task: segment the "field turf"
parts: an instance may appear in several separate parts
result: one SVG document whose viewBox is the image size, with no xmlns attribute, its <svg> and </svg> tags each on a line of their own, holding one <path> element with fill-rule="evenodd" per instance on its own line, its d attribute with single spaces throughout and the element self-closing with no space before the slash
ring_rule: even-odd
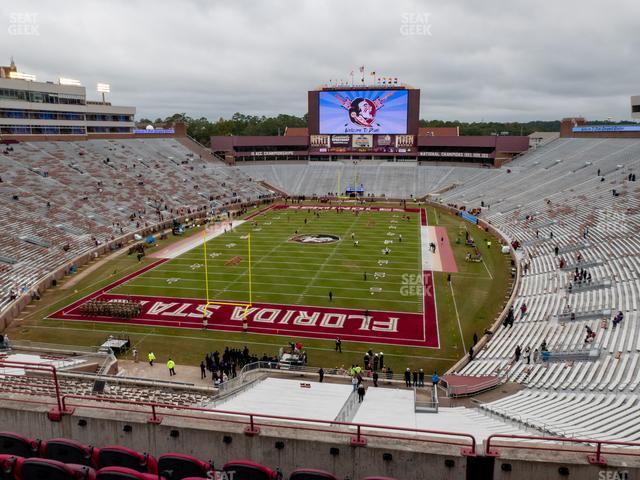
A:
<svg viewBox="0 0 640 480">
<path fill-rule="evenodd" d="M 209 295 L 206 291 L 204 246 L 200 246 L 145 273 L 114 289 L 112 293 L 207 299 L 229 302 L 249 302 L 249 267 L 248 234 L 251 236 L 252 301 L 288 305 L 305 305 L 343 308 L 415 312 L 422 312 L 422 296 L 401 296 L 401 288 L 408 275 L 420 276 L 421 268 L 420 257 L 419 214 L 413 213 L 325 211 L 283 209 L 270 211 L 206 243 Z M 338 241 L 325 244 L 301 243 L 290 240 L 295 236 L 304 234 L 329 234 L 339 237 Z M 392 251 L 387 256 L 381 252 L 386 246 Z M 371 293 L 372 288 L 382 290 Z"/>
<path fill-rule="evenodd" d="M 329 303 L 328 290 L 334 293 L 333 307 L 383 309 L 419 313 L 423 305 L 418 297 L 402 297 L 403 273 L 420 273 L 418 214 L 409 214 L 411 220 L 407 221 L 384 212 L 349 213 L 321 212 L 319 218 L 305 211 L 282 210 L 255 217 L 257 228 L 249 222 L 235 231 L 207 243 L 207 254 L 221 253 L 208 259 L 210 282 L 209 294 L 212 299 L 248 301 L 248 284 L 246 243 L 239 238 L 251 230 L 252 244 L 253 301 L 324 306 Z M 440 209 L 429 206 L 427 210 L 428 224 L 447 228 L 459 272 L 451 274 L 452 284 L 447 284 L 447 273 L 434 273 L 440 341 L 440 349 L 354 343 L 344 342 L 342 355 L 334 352 L 332 340 L 306 339 L 304 343 L 311 365 L 327 367 L 362 363 L 363 353 L 370 348 L 384 350 L 386 361 L 398 373 L 407 367 L 443 371 L 469 350 L 475 332 L 479 337 L 503 307 L 510 288 L 510 259 L 496 248 L 497 238 Z M 109 333 L 126 333 L 142 352 L 153 350 L 160 360 L 171 355 L 178 363 L 198 365 L 204 353 L 227 346 L 241 348 L 245 345 L 259 354 L 273 354 L 290 339 L 281 336 L 171 328 L 101 324 L 93 322 L 53 320 L 49 318 L 52 313 L 84 297 L 153 262 L 148 256 L 139 263 L 135 257 L 124 254 L 94 266 L 94 270 L 71 288 L 64 286 L 75 278 L 69 276 L 57 287 L 46 292 L 40 301 L 32 303 L 7 331 L 12 340 L 86 346 L 99 345 Z M 206 298 L 204 270 L 191 265 L 203 264 L 203 250 L 200 246 L 117 288 L 122 293 Z M 294 244 L 288 241 L 296 232 L 325 233 L 341 236 L 341 241 L 325 245 Z M 468 263 L 463 260 L 469 248 L 455 243 L 455 238 L 466 229 L 476 239 L 484 261 L 480 263 Z M 384 271 L 378 263 L 382 257 L 381 250 L 392 219 L 398 220 L 396 232 L 403 235 L 402 248 L 394 241 L 388 263 Z M 372 275 L 383 270 L 385 276 L 374 281 L 383 291 L 372 295 L 368 290 L 374 283 Z M 158 249 L 171 245 L 181 238 L 171 238 L 159 242 Z M 224 265 L 232 257 L 243 257 L 237 265 Z M 202 235 L 202 228 L 188 230 L 188 235 Z M 487 249 L 484 239 L 493 239 L 493 249 Z M 352 231 L 360 242 L 357 248 L 351 241 Z M 170 284 L 166 280 L 179 278 Z"/>
</svg>

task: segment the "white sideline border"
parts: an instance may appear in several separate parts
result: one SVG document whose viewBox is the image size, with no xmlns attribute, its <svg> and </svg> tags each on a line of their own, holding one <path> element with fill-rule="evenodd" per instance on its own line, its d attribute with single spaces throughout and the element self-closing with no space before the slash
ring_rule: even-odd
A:
<svg viewBox="0 0 640 480">
<path fill-rule="evenodd" d="M 156 254 L 161 258 L 173 259 L 203 244 L 204 240 L 203 235 L 195 234 L 179 248 L 172 250 L 168 246 L 169 253 L 165 255 L 160 252 Z M 224 234 L 228 224 L 224 222 L 224 224 L 217 225 L 210 229 L 205 229 L 207 242 Z M 246 220 L 235 220 L 231 222 L 231 228 L 232 230 L 246 222 Z"/>
</svg>

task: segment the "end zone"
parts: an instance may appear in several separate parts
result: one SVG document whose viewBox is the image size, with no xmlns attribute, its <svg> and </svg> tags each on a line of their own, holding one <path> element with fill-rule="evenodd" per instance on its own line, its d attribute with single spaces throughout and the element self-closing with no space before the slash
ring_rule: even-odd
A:
<svg viewBox="0 0 640 480">
<path fill-rule="evenodd" d="M 162 259 L 52 314 L 49 318 L 68 321 L 85 321 L 144 326 L 202 329 L 205 317 L 207 330 L 242 332 L 245 317 L 249 333 L 305 338 L 333 339 L 337 337 L 354 342 L 397 345 L 430 348 L 439 348 L 438 328 L 431 272 L 423 272 L 424 286 L 422 293 L 424 300 L 424 313 L 414 313 L 372 310 L 368 311 L 351 309 L 259 303 L 246 304 L 240 302 L 182 298 L 116 294 L 108 293 L 112 289 L 149 270 L 167 261 Z M 80 307 L 89 300 L 113 301 L 124 300 L 141 302 L 142 307 L 140 315 L 131 319 L 87 315 L 80 312 Z"/>
</svg>

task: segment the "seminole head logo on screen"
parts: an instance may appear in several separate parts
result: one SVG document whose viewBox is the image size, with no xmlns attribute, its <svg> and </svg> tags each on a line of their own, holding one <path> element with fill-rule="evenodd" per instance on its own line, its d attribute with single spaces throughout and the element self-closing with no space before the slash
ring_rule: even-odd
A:
<svg viewBox="0 0 640 480">
<path fill-rule="evenodd" d="M 342 106 L 344 108 L 348 111 L 349 119 L 352 123 L 364 127 L 370 127 L 374 125 L 377 111 L 382 108 L 386 99 L 392 95 L 392 92 L 388 92 L 383 96 L 373 100 L 366 98 L 358 97 L 352 100 L 348 98 L 342 98 L 339 94 L 335 94 Z"/>
<path fill-rule="evenodd" d="M 408 117 L 408 91 L 399 89 L 393 90 L 374 90 L 366 89 L 360 90 L 354 89 L 339 91 L 321 91 L 318 98 L 319 112 L 319 134 L 331 135 L 346 134 L 406 134 Z"/>
</svg>

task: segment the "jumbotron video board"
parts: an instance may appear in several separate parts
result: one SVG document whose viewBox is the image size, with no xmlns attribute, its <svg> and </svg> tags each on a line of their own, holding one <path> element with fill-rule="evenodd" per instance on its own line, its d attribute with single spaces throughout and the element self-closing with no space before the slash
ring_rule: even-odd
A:
<svg viewBox="0 0 640 480">
<path fill-rule="evenodd" d="M 354 90 L 350 91 L 319 92 L 319 134 L 407 134 L 408 94 L 407 90 L 375 90 L 361 91 Z"/>
<path fill-rule="evenodd" d="M 325 89 L 309 92 L 309 130 L 310 134 L 331 135 L 417 135 L 419 112 L 419 90 L 402 88 L 368 88 Z"/>
</svg>

